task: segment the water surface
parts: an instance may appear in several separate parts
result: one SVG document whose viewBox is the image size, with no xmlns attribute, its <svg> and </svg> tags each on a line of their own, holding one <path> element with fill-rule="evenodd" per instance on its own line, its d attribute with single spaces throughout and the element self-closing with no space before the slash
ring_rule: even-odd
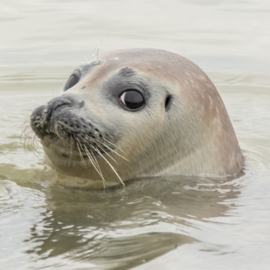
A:
<svg viewBox="0 0 270 270">
<path fill-rule="evenodd" d="M 224 2 L 210 1 L 92 1 L 30 0 L 22 1 L 0 1 L 0 29 L 2 37 L 0 47 L 0 212 L 0 264 L 3 269 L 158 269 L 180 269 L 270 269 L 269 251 L 270 247 L 270 139 L 270 50 L 269 15 L 270 7 L 268 1 L 228 1 Z M 38 143 L 36 153 L 31 146 L 26 148 L 21 137 L 32 110 L 57 95 L 72 71 L 79 65 L 91 60 L 98 46 L 101 53 L 115 49 L 142 47 L 160 48 L 175 52 L 192 60 L 206 72 L 216 85 L 226 105 L 246 160 L 245 173 L 237 178 L 224 180 L 189 177 L 159 178 L 143 179 L 118 189 L 98 191 L 91 191 L 62 187 L 67 178 L 59 175 L 44 164 L 41 147 Z"/>
</svg>

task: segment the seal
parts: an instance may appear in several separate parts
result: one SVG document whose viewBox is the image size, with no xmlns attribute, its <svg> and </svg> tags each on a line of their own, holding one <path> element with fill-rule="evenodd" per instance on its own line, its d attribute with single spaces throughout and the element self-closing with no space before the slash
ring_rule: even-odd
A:
<svg viewBox="0 0 270 270">
<path fill-rule="evenodd" d="M 185 58 L 173 53 L 162 50 L 152 49 L 129 49 L 115 51 L 104 54 L 99 60 L 79 67 L 72 73 L 64 87 L 62 94 L 34 110 L 31 116 L 31 127 L 43 145 L 46 161 L 59 172 L 66 175 L 89 179 L 93 182 L 93 187 L 106 187 L 132 179 L 144 176 L 194 175 L 227 177 L 237 174 L 243 169 L 244 159 L 228 114 L 219 93 L 207 75 L 196 65 Z"/>
</svg>

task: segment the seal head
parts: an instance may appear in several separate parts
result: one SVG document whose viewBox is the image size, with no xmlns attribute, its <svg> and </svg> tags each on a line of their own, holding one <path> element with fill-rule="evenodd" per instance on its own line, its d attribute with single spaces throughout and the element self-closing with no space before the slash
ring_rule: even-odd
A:
<svg viewBox="0 0 270 270">
<path fill-rule="evenodd" d="M 61 173 L 93 180 L 98 185 L 107 186 L 137 177 L 153 175 L 186 175 L 223 176 L 234 175 L 240 172 L 243 167 L 244 160 L 230 120 L 221 98 L 212 82 L 200 68 L 190 61 L 176 54 L 161 50 L 149 49 L 130 49 L 110 52 L 102 56 L 100 60 L 87 65 L 81 66 L 72 73 L 65 86 L 63 93 L 46 104 L 35 109 L 31 116 L 31 127 L 39 138 L 43 146 L 46 158 L 50 165 Z"/>
</svg>

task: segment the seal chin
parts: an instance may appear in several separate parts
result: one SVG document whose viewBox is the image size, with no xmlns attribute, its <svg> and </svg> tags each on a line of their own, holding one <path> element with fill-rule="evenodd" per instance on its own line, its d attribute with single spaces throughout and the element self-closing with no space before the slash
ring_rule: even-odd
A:
<svg viewBox="0 0 270 270">
<path fill-rule="evenodd" d="M 45 155 L 45 160 L 47 164 L 58 172 L 63 175 L 77 177 L 78 175 L 82 178 L 87 179 L 91 182 L 91 187 L 98 188 L 103 188 L 104 184 L 102 180 L 96 171 L 95 166 L 92 162 L 98 162 L 103 159 L 99 154 L 91 152 L 86 153 L 81 150 L 76 149 L 68 146 L 64 143 L 55 135 L 46 135 L 41 141 Z"/>
<path fill-rule="evenodd" d="M 76 145 L 75 146 L 72 142 L 69 144 L 53 133 L 49 133 L 49 134 L 44 136 L 42 140 L 40 140 L 45 152 L 47 155 L 49 159 L 56 159 L 56 160 L 60 159 L 72 161 L 76 161 L 85 163 L 89 158 L 90 153 L 91 153 L 91 157 L 99 158 L 100 154 L 96 151 L 92 151 L 87 148 L 88 147 L 83 148 L 84 144 L 80 143 L 80 142 Z M 104 153 L 104 151 L 100 150 L 101 153 Z"/>
<path fill-rule="evenodd" d="M 49 159 L 63 159 L 81 160 L 81 158 L 85 158 L 87 156 L 79 153 L 79 151 L 69 146 L 62 141 L 56 134 L 51 133 L 49 134 L 44 136 L 42 140 L 40 140 L 46 154 Z"/>
</svg>

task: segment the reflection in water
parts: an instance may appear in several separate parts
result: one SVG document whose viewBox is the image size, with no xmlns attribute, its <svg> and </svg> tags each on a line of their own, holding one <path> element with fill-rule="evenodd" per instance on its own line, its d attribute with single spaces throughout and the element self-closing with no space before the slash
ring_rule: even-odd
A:
<svg viewBox="0 0 270 270">
<path fill-rule="evenodd" d="M 63 254 L 73 260 L 86 261 L 99 266 L 103 269 L 127 269 L 146 262 L 183 245 L 198 241 L 188 234 L 188 227 L 192 227 L 195 220 L 202 222 L 207 218 L 224 216 L 231 206 L 224 202 L 237 197 L 240 193 L 239 187 L 234 185 L 234 180 L 223 180 L 201 179 L 182 177 L 175 177 L 170 179 L 154 178 L 132 182 L 125 188 L 95 191 L 91 190 L 69 189 L 53 185 L 46 192 L 47 211 L 42 214 L 43 218 L 31 228 L 31 237 L 25 241 L 30 242 L 32 248 L 27 253 L 36 253 L 45 259 Z"/>
</svg>

